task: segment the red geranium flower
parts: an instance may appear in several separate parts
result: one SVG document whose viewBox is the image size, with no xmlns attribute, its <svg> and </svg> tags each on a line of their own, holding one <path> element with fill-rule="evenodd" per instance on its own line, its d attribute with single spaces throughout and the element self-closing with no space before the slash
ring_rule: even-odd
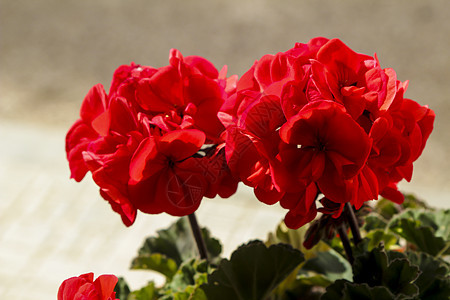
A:
<svg viewBox="0 0 450 300">
<path fill-rule="evenodd" d="M 291 118 L 281 127 L 280 132 L 281 139 L 287 143 L 297 145 L 298 149 L 294 155 L 290 154 L 296 167 L 297 172 L 290 175 L 300 179 L 305 179 L 309 182 L 316 182 L 319 189 L 328 199 L 338 203 L 346 203 L 349 198 L 347 194 L 349 189 L 347 181 L 357 175 L 365 163 L 369 154 L 371 145 L 368 135 L 364 131 L 351 117 L 345 110 L 343 106 L 331 101 L 316 101 L 310 103 L 302 108 L 297 115 Z"/>
<path fill-rule="evenodd" d="M 344 105 L 349 114 L 355 119 L 358 119 L 365 109 L 374 113 L 379 110 L 386 110 L 390 105 L 395 97 L 396 89 L 396 73 L 391 69 L 381 69 L 377 59 L 367 55 L 356 53 L 338 39 L 333 39 L 320 48 L 315 59 L 311 60 L 311 84 L 309 86 L 309 97 L 313 98 L 318 97 L 324 99 L 333 100 Z"/>
<path fill-rule="evenodd" d="M 197 56 L 183 57 L 179 51 L 173 49 L 170 53 L 169 65 L 158 69 L 134 64 L 119 67 L 114 74 L 109 95 L 100 84 L 93 87 L 86 97 L 81 107 L 80 118 L 69 131 L 66 138 L 66 149 L 71 171 L 71 177 L 78 181 L 82 180 L 88 171 L 92 173 L 94 181 L 99 185 L 101 194 L 122 217 L 123 222 L 128 226 L 135 221 L 137 209 L 148 213 L 158 213 L 165 212 L 179 216 L 189 214 L 196 210 L 203 196 L 213 197 L 217 194 L 228 197 L 237 189 L 237 181 L 231 175 L 226 165 L 223 147 L 224 140 L 222 134 L 225 129 L 217 115 L 226 98 L 235 88 L 236 76 L 226 78 L 226 67 L 219 73 L 213 65 L 205 59 Z"/>
<path fill-rule="evenodd" d="M 79 300 L 83 299 L 88 300 L 120 300 L 115 295 L 114 288 L 118 281 L 117 277 L 113 275 L 101 275 L 94 281 L 94 277 L 93 273 L 89 273 L 67 279 L 59 287 L 57 298 L 60 300 Z"/>
<path fill-rule="evenodd" d="M 288 210 L 285 221 L 290 228 L 298 228 L 316 216 L 317 210 L 315 201 L 322 193 L 328 204 L 319 211 L 338 217 L 342 210 L 344 203 L 348 202 L 359 209 L 365 201 L 377 199 L 379 194 L 396 202 L 403 202 L 403 197 L 397 189 L 397 183 L 403 179 L 411 180 L 412 164 L 420 155 L 433 128 L 434 114 L 431 110 L 403 97 L 407 84 L 398 81 L 394 69 L 382 69 L 377 58 L 355 52 L 338 39 L 315 38 L 306 44 L 299 43 L 286 52 L 263 56 L 238 81 L 235 95 L 228 97 L 223 107 L 221 118 L 227 129 L 226 157 L 231 170 L 246 184 L 254 188 L 255 194 L 259 200 L 267 204 L 279 203 Z"/>
<path fill-rule="evenodd" d="M 160 213 L 165 211 L 173 215 L 183 216 L 194 212 L 198 207 L 207 187 L 207 182 L 203 175 L 203 169 L 199 168 L 202 158 L 193 156 L 201 149 L 205 141 L 205 134 L 198 130 L 189 129 L 169 132 L 162 137 L 152 136 L 144 140 L 136 151 L 130 163 L 130 176 L 129 189 L 136 208 L 146 213 Z"/>
</svg>

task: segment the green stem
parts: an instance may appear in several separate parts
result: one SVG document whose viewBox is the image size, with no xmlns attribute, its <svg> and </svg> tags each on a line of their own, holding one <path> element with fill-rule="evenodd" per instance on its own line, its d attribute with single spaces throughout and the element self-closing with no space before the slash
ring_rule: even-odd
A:
<svg viewBox="0 0 450 300">
<path fill-rule="evenodd" d="M 350 245 L 350 241 L 349 241 L 348 237 L 344 223 L 341 223 L 337 228 L 338 232 L 344 248 L 344 250 L 347 256 L 347 258 L 351 265 L 353 265 L 354 259 L 352 249 Z"/>
<path fill-rule="evenodd" d="M 196 243 L 199 253 L 201 259 L 203 259 L 208 260 L 208 256 L 206 246 L 199 226 L 194 212 L 193 214 L 188 215 L 188 217 L 190 224 Z"/>
<path fill-rule="evenodd" d="M 353 239 L 355 246 L 359 244 L 362 240 L 361 234 L 360 232 L 358 223 L 352 207 L 347 201 L 344 208 L 347 218 L 351 231 L 352 231 Z"/>
</svg>

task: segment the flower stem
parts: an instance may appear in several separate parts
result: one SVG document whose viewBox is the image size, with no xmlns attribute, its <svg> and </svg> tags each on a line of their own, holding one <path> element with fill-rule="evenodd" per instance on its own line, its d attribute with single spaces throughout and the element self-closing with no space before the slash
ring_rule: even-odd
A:
<svg viewBox="0 0 450 300">
<path fill-rule="evenodd" d="M 202 259 L 208 260 L 208 257 L 205 243 L 201 233 L 201 231 L 196 218 L 195 213 L 191 213 L 193 214 L 188 215 L 188 217 L 190 224 L 196 243 L 200 256 L 201 260 Z"/>
<path fill-rule="evenodd" d="M 347 220 L 349 224 L 351 231 L 352 231 L 353 239 L 355 246 L 359 244 L 362 240 L 361 234 L 360 232 L 358 223 L 352 207 L 351 207 L 350 203 L 347 202 L 345 205 L 345 212 L 347 216 Z"/>
<path fill-rule="evenodd" d="M 347 256 L 347 258 L 351 265 L 353 265 L 354 259 L 352 251 L 344 223 L 341 223 L 338 227 L 337 229 L 344 248 L 344 250 Z"/>
</svg>

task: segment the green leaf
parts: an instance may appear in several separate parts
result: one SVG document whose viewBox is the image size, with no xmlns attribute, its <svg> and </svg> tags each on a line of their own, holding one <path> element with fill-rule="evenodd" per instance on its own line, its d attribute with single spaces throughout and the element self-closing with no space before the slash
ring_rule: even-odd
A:
<svg viewBox="0 0 450 300">
<path fill-rule="evenodd" d="M 434 256 L 441 254 L 450 254 L 449 244 L 450 234 L 450 210 L 438 210 L 434 211 L 414 210 L 407 210 L 392 219 L 388 226 L 390 230 L 397 234 L 416 246 L 420 250 Z"/>
<path fill-rule="evenodd" d="M 179 292 L 168 292 L 168 294 L 157 299 L 160 300 L 208 300 L 205 294 L 201 288 L 197 287 L 189 286 L 191 287 L 187 287 L 185 291 Z"/>
<path fill-rule="evenodd" d="M 388 259 L 388 261 L 391 262 L 396 259 L 399 259 L 408 258 L 405 253 L 397 251 L 388 251 L 386 252 Z"/>
<path fill-rule="evenodd" d="M 305 226 L 301 227 L 298 229 L 291 229 L 287 227 L 283 221 L 278 224 L 275 233 L 269 233 L 268 241 L 268 245 L 283 243 L 291 245 L 294 248 L 299 250 L 303 252 L 305 249 L 302 244 L 304 240 L 305 236 L 306 230 Z"/>
<path fill-rule="evenodd" d="M 350 280 L 352 277 L 352 268 L 348 261 L 345 259 L 338 253 L 334 250 L 330 248 L 329 251 L 323 252 L 318 252 L 316 257 L 310 259 L 305 262 L 302 267 L 300 271 L 313 271 L 317 273 L 322 274 L 327 278 L 332 281 L 339 279 L 346 279 Z"/>
<path fill-rule="evenodd" d="M 394 215 L 398 214 L 399 210 L 399 206 L 390 201 L 386 199 L 382 198 L 376 202 L 375 209 L 375 211 L 379 214 L 386 220 L 390 220 Z"/>
<path fill-rule="evenodd" d="M 321 300 L 352 300 L 356 299 L 361 300 L 392 300 L 396 299 L 394 295 L 385 287 L 381 286 L 370 287 L 368 284 L 364 283 L 360 284 L 351 282 L 344 280 L 337 280 L 334 284 L 330 285 L 326 290 L 326 294 L 322 295 Z"/>
<path fill-rule="evenodd" d="M 124 278 L 119 276 L 118 281 L 114 289 L 114 291 L 116 294 L 116 298 L 121 299 L 127 299 L 129 294 L 130 294 L 130 290 L 128 285 Z"/>
<path fill-rule="evenodd" d="M 417 287 L 413 282 L 418 276 L 419 272 L 419 268 L 413 265 L 405 258 L 395 255 L 388 255 L 381 246 L 375 248 L 370 251 L 356 257 L 353 267 L 354 279 L 354 283 L 367 283 L 370 287 L 379 286 L 385 286 L 395 295 L 401 295 L 415 297 L 419 292 Z M 388 258 L 394 258 L 391 260 Z"/>
<path fill-rule="evenodd" d="M 161 273 L 170 279 L 181 264 L 182 262 L 198 256 L 198 250 L 187 218 L 183 217 L 166 229 L 158 231 L 156 237 L 150 237 L 146 239 L 137 256 L 132 262 L 131 269 L 144 269 L 153 270 Z M 205 228 L 201 228 L 202 234 L 205 241 L 210 263 L 218 262 L 222 247 L 220 243 L 217 239 L 211 237 L 210 232 Z"/>
<path fill-rule="evenodd" d="M 232 299 L 241 300 L 257 300 L 266 299 L 274 288 L 286 278 L 304 259 L 303 254 L 297 250 L 288 245 L 282 244 L 272 245 L 268 248 L 260 241 L 253 241 L 240 247 L 232 254 L 230 260 L 224 259 L 221 262 L 217 270 L 208 276 L 208 283 L 202 286 L 202 288 L 209 299 L 219 300 L 223 299 L 226 300 Z"/>
<path fill-rule="evenodd" d="M 289 300 L 293 299 L 312 300 L 319 300 L 324 291 L 326 287 L 333 283 L 333 281 L 331 281 L 323 275 L 319 274 L 311 276 L 301 275 L 297 276 L 296 280 L 289 284 L 288 289 L 284 289 L 275 295 L 272 294 L 272 298 L 278 300 Z"/>
<path fill-rule="evenodd" d="M 329 278 L 321 274 L 310 276 L 305 275 L 301 275 L 297 276 L 297 278 L 296 282 L 297 282 L 299 286 L 322 287 L 326 288 L 328 286 L 332 283 L 334 282 L 329 279 Z"/>
<path fill-rule="evenodd" d="M 445 278 L 439 278 L 435 279 L 431 285 L 422 293 L 422 291 L 421 290 L 420 299 L 427 299 L 446 300 L 450 299 L 450 279 L 448 276 Z"/>
<path fill-rule="evenodd" d="M 330 273 L 331 279 L 322 274 L 312 275 L 306 270 L 300 271 L 303 264 L 301 264 L 278 285 L 272 293 L 272 298 L 277 300 L 282 299 L 319 299 L 322 292 L 318 291 L 317 287 L 319 286 L 326 287 L 334 281 L 334 276 L 339 276 L 336 274 Z M 282 220 L 274 233 L 269 233 L 268 240 L 266 243 L 267 246 L 280 243 L 289 244 L 295 249 L 299 250 L 303 253 L 306 260 L 317 257 L 317 254 L 321 252 L 330 251 L 335 254 L 348 268 L 349 275 L 341 275 L 345 278 L 351 278 L 351 267 L 347 261 L 338 253 L 332 249 L 327 244 L 322 241 L 318 241 L 318 243 L 310 249 L 306 249 L 303 244 L 308 230 L 306 226 L 304 226 L 298 229 L 289 229 Z M 307 271 L 308 275 L 301 275 Z"/>
<path fill-rule="evenodd" d="M 269 233 L 268 238 L 266 245 L 268 246 L 281 243 L 291 245 L 295 249 L 300 250 L 304 255 L 306 259 L 310 258 L 315 257 L 317 252 L 329 250 L 329 246 L 323 242 L 320 242 L 310 249 L 305 248 L 303 244 L 306 238 L 307 231 L 308 231 L 306 226 L 301 227 L 298 229 L 291 229 L 287 227 L 283 221 L 277 226 L 275 233 Z"/>
<path fill-rule="evenodd" d="M 221 258 L 220 256 L 222 252 L 222 246 L 219 240 L 213 237 L 212 237 L 210 232 L 207 228 L 203 227 L 201 229 L 202 236 L 204 240 L 208 255 L 208 259 L 211 264 L 217 264 L 220 262 Z"/>
<path fill-rule="evenodd" d="M 327 242 L 329 246 L 342 256 L 345 257 L 346 257 L 346 255 L 343 246 L 342 241 L 339 237 L 335 236 L 334 238 L 328 241 Z M 357 246 L 361 247 L 360 245 Z M 360 244 L 362 244 L 361 242 Z M 355 250 L 357 250 L 356 248 Z"/>
<path fill-rule="evenodd" d="M 404 202 L 400 205 L 396 204 L 389 200 L 382 198 L 376 202 L 375 206 L 373 208 L 373 212 L 369 215 L 379 215 L 383 220 L 388 221 L 392 219 L 396 215 L 407 209 L 425 209 L 430 211 L 434 209 L 428 207 L 426 203 L 420 200 L 411 194 L 404 194 L 404 198 L 405 198 Z M 380 226 L 376 228 L 381 228 Z"/>
<path fill-rule="evenodd" d="M 371 213 L 371 214 L 367 216 L 364 220 L 365 222 L 363 228 L 364 230 L 368 232 L 372 230 L 378 229 L 382 229 L 384 230 L 386 228 L 387 224 L 386 220 L 380 215 L 376 213 Z"/>
<path fill-rule="evenodd" d="M 392 246 L 396 245 L 398 239 L 397 239 L 395 235 L 388 233 L 381 229 L 377 229 L 371 231 L 367 233 L 366 237 L 368 240 L 368 249 L 369 251 L 377 247 L 380 243 L 384 243 L 383 244 L 386 249 L 390 249 Z"/>
<path fill-rule="evenodd" d="M 354 282 L 359 283 L 366 283 L 370 286 L 374 286 L 381 285 L 383 275 L 386 271 L 388 266 L 388 258 L 382 247 L 377 247 L 372 250 L 368 252 L 367 251 L 360 255 L 356 256 L 355 261 L 353 265 Z"/>
<path fill-rule="evenodd" d="M 408 242 L 412 243 L 418 247 L 418 249 L 434 256 L 440 253 L 440 252 L 446 245 L 445 241 L 442 238 L 434 236 L 433 230 L 429 227 L 423 227 L 418 224 L 417 221 L 405 219 L 401 219 L 394 222 L 390 228 L 392 231 L 406 239 Z"/>
<path fill-rule="evenodd" d="M 420 292 L 419 297 L 421 299 L 450 299 L 450 269 L 448 263 L 438 258 L 433 257 L 425 253 L 408 252 L 407 254 L 411 263 L 419 267 L 421 273 L 414 283 L 418 286 Z M 431 298 L 432 295 L 435 298 Z"/>
<path fill-rule="evenodd" d="M 171 281 L 164 286 L 164 291 L 171 293 L 192 293 L 195 288 L 207 282 L 207 276 L 210 271 L 210 267 L 206 261 L 199 261 L 195 259 L 192 259 L 182 264 L 174 276 Z"/>
<path fill-rule="evenodd" d="M 420 209 L 435 210 L 431 208 L 425 202 L 419 199 L 415 196 L 411 194 L 404 194 L 405 199 L 401 206 L 404 209 L 409 209 L 407 208 L 414 209 Z"/>
<path fill-rule="evenodd" d="M 406 259 L 394 259 L 389 265 L 384 275 L 383 273 L 382 285 L 388 287 L 390 291 L 396 295 L 402 294 L 408 296 L 416 296 L 419 291 L 417 286 L 413 284 L 414 280 L 418 277 L 419 271 L 418 267 L 410 264 L 410 262 Z"/>
<path fill-rule="evenodd" d="M 158 272 L 170 279 L 174 276 L 178 268 L 176 262 L 172 259 L 166 257 L 166 256 L 159 253 L 152 254 L 142 254 L 135 258 L 132 263 L 132 269 L 138 269 L 153 270 Z"/>
<path fill-rule="evenodd" d="M 134 291 L 130 294 L 129 294 L 128 298 L 121 298 L 119 299 L 134 300 L 154 300 L 158 299 L 158 290 L 155 286 L 155 282 L 149 282 L 148 285 L 136 291 Z"/>
<path fill-rule="evenodd" d="M 432 218 L 432 222 L 437 225 L 436 226 L 436 230 L 435 232 L 436 236 L 441 237 L 448 242 L 450 239 L 450 209 L 446 209 L 448 210 L 438 210 L 424 214 L 424 216 L 427 216 Z M 430 226 L 432 226 L 431 223 Z"/>
</svg>

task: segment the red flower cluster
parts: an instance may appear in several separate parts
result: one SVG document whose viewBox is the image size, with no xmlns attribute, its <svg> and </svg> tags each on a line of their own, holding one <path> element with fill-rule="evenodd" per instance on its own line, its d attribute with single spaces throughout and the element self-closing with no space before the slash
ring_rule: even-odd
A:
<svg viewBox="0 0 450 300">
<path fill-rule="evenodd" d="M 114 289 L 118 281 L 117 277 L 113 275 L 101 275 L 93 282 L 94 277 L 93 273 L 88 273 L 78 276 L 80 277 L 73 277 L 65 280 L 61 285 L 58 291 L 57 298 L 59 300 L 82 300 L 80 299 L 89 300 L 118 300 L 114 291 Z"/>
<path fill-rule="evenodd" d="M 77 181 L 81 181 L 88 171 L 92 172 L 93 179 L 100 188 L 100 193 L 122 217 L 123 222 L 129 227 L 134 222 L 137 210 L 152 214 L 166 212 L 172 215 L 181 216 L 193 213 L 198 207 L 203 196 L 214 197 L 218 194 L 223 197 L 227 197 L 234 193 L 237 187 L 237 180 L 232 178 L 226 165 L 222 133 L 226 130 L 217 115 L 227 96 L 234 91 L 237 78 L 233 76 L 227 79 L 225 66 L 220 73 L 207 59 L 195 56 L 183 57 L 179 51 L 171 49 L 168 67 L 154 68 L 134 64 L 119 67 L 114 74 L 109 93 L 99 84 L 94 86 L 85 97 L 80 113 L 80 118 L 70 129 L 66 138 L 66 150 L 72 177 Z"/>
<path fill-rule="evenodd" d="M 397 184 L 401 179 L 411 180 L 414 161 L 419 157 L 432 130 L 435 116 L 432 110 L 403 97 L 408 84 L 397 80 L 394 70 L 381 68 L 378 58 L 356 53 L 338 39 L 314 38 L 307 44 L 297 43 L 295 47 L 283 53 L 262 56 L 238 81 L 235 95 L 229 96 L 219 116 L 227 127 L 226 156 L 230 170 L 247 185 L 253 187 L 258 200 L 268 204 L 280 203 L 282 207 L 288 209 L 285 222 L 289 228 L 297 228 L 312 220 L 319 211 L 338 216 L 347 201 L 358 209 L 365 201 L 377 199 L 379 194 L 397 203 L 403 202 L 403 196 L 397 189 Z M 321 201 L 322 207 L 317 207 L 316 200 L 319 194 L 323 195 Z"/>
<path fill-rule="evenodd" d="M 345 203 L 349 203 L 359 209 L 365 201 L 377 199 L 381 195 L 399 204 L 404 200 L 396 185 L 402 179 L 411 180 L 414 161 L 419 157 L 432 130 L 435 116 L 432 110 L 404 97 L 408 83 L 397 80 L 395 70 L 381 68 L 377 57 L 356 53 L 338 39 L 314 38 L 307 44 L 299 43 L 286 52 L 263 56 L 239 80 L 234 76 L 226 78 L 226 67 L 220 72 L 206 59 L 195 56 L 183 57 L 176 49 L 170 52 L 169 65 L 158 69 L 133 64 L 119 67 L 114 75 L 108 95 L 100 84 L 92 87 L 82 104 L 80 118 L 67 133 L 66 150 L 73 178 L 79 182 L 89 170 L 102 195 L 121 216 L 127 227 L 134 222 L 137 210 L 153 214 L 164 212 L 177 216 L 194 213 L 203 197 L 229 196 L 235 192 L 239 180 L 252 187 L 258 199 L 267 204 L 279 203 L 288 210 L 285 221 L 290 228 L 297 228 L 313 219 L 319 211 L 338 217 Z M 322 194 L 319 208 L 315 199 Z"/>
</svg>

